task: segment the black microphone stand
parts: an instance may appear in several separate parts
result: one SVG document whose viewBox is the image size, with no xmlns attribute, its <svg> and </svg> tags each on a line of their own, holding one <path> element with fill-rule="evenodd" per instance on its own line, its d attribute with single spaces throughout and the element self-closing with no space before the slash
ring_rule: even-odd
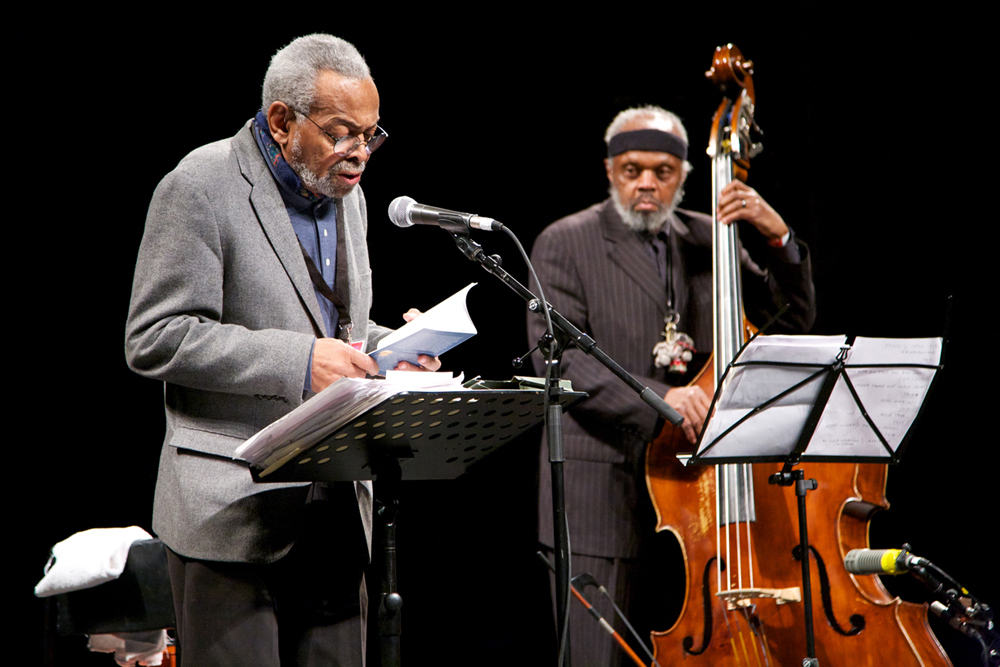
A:
<svg viewBox="0 0 1000 667">
<path fill-rule="evenodd" d="M 437 221 L 453 238 L 460 251 L 471 261 L 477 262 L 489 273 L 505 284 L 527 302 L 529 310 L 541 316 L 547 311 L 555 331 L 542 337 L 537 346 L 547 358 L 547 406 L 545 420 L 552 483 L 555 553 L 556 587 L 556 600 L 559 646 L 567 646 L 563 659 L 563 665 L 569 665 L 568 626 L 562 620 L 567 618 L 570 586 L 568 525 L 566 518 L 561 419 L 562 414 L 560 378 L 561 356 L 565 348 L 571 344 L 596 359 L 630 387 L 665 420 L 676 426 L 684 419 L 654 391 L 640 383 L 598 347 L 593 339 L 580 330 L 550 306 L 545 304 L 501 267 L 500 255 L 486 255 L 481 246 L 470 238 L 464 221 L 456 216 L 454 221 L 443 215 Z M 507 227 L 500 226 L 499 229 L 516 239 Z"/>
<path fill-rule="evenodd" d="M 939 600 L 930 604 L 929 610 L 957 631 L 979 643 L 981 650 L 981 659 L 984 667 L 1000 667 L 1000 637 L 993 620 L 993 611 L 990 606 L 978 600 L 963 586 L 942 569 L 925 559 L 915 559 L 906 569 Z M 905 555 L 910 552 L 910 544 L 903 544 L 902 549 Z M 935 573 L 949 583 L 949 588 L 937 577 Z"/>
</svg>

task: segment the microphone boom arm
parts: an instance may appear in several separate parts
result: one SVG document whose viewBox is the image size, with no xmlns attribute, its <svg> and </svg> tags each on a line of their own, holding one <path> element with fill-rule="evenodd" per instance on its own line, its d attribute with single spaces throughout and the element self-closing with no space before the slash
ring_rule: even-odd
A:
<svg viewBox="0 0 1000 667">
<path fill-rule="evenodd" d="M 554 327 L 580 350 L 596 359 L 638 394 L 642 400 L 662 417 L 674 426 L 680 425 L 684 418 L 665 402 L 656 392 L 640 383 L 629 373 L 600 349 L 592 338 L 580 330 L 548 304 L 548 310 Z M 486 271 L 500 280 L 527 302 L 529 310 L 544 318 L 542 303 L 534 294 L 502 268 L 497 255 L 487 256 L 481 246 L 470 238 L 464 226 L 458 231 L 449 231 L 460 251 L 471 261 L 478 262 Z M 503 230 L 510 233 L 508 229 Z"/>
</svg>

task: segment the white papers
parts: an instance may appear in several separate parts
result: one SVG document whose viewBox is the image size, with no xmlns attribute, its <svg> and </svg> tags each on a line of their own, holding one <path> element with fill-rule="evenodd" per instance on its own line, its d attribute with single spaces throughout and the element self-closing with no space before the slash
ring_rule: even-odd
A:
<svg viewBox="0 0 1000 667">
<path fill-rule="evenodd" d="M 393 384 L 397 386 L 397 391 L 458 391 L 463 390 L 464 373 L 460 373 L 456 379 L 451 372 L 434 372 L 389 370 L 386 374 L 384 382 Z"/>
<path fill-rule="evenodd" d="M 236 449 L 233 457 L 246 460 L 252 466 L 263 469 L 262 478 L 301 452 L 305 451 L 387 397 L 402 391 L 460 391 L 464 373 L 457 378 L 450 373 L 408 372 L 393 372 L 392 379 L 378 380 L 342 378 L 291 412 L 259 432 Z"/>
<path fill-rule="evenodd" d="M 892 450 L 896 450 L 916 417 L 936 372 L 935 368 L 896 367 L 892 368 L 850 368 L 865 364 L 918 364 L 936 366 L 939 362 L 942 350 L 942 338 L 906 339 L 862 338 L 858 336 L 848 358 L 847 375 L 868 415 Z M 834 390 L 807 451 L 814 456 L 889 456 L 861 412 L 845 383 L 841 378 Z"/>
<path fill-rule="evenodd" d="M 832 364 L 846 342 L 846 336 L 758 336 L 744 351 L 738 361 L 782 361 L 812 364 L 808 367 L 748 366 L 734 368 L 728 377 L 714 415 L 707 424 L 698 455 L 734 424 L 758 406 L 816 373 L 822 365 Z M 821 377 L 785 397 L 768 409 L 756 415 L 718 442 L 705 455 L 709 457 L 766 456 L 783 456 L 793 449 L 801 433 L 803 424 L 815 400 L 821 384 Z M 752 455 L 746 448 L 752 442 Z"/>
<path fill-rule="evenodd" d="M 731 371 L 712 417 L 708 423 L 697 456 L 707 459 L 718 458 L 786 457 L 795 448 L 827 373 L 823 373 L 751 417 L 723 437 L 724 432 L 758 406 L 796 385 L 835 361 L 846 341 L 844 336 L 760 336 L 747 346 L 738 361 L 801 363 L 808 366 L 737 366 Z M 942 339 L 879 339 L 858 337 L 847 354 L 845 371 L 861 402 L 859 406 L 843 377 L 838 379 L 803 457 L 846 457 L 889 458 L 890 454 L 862 413 L 862 406 L 892 451 L 896 451 L 917 415 L 937 368 L 916 368 L 901 366 L 882 368 L 858 368 L 868 364 L 915 364 L 938 366 L 942 349 Z"/>
</svg>

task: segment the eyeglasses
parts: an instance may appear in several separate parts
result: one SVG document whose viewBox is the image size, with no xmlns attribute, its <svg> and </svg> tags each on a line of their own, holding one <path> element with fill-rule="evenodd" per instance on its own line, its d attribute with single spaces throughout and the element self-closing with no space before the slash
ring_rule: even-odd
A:
<svg viewBox="0 0 1000 667">
<path fill-rule="evenodd" d="M 377 125 L 375 131 L 371 137 L 365 137 L 365 135 L 347 135 L 339 137 L 335 137 L 324 129 L 307 115 L 289 106 L 292 110 L 308 119 L 311 122 L 321 131 L 328 136 L 334 145 L 334 153 L 341 157 L 345 157 L 355 152 L 361 144 L 365 144 L 366 154 L 371 155 L 384 141 L 388 135 L 383 128 Z"/>
</svg>

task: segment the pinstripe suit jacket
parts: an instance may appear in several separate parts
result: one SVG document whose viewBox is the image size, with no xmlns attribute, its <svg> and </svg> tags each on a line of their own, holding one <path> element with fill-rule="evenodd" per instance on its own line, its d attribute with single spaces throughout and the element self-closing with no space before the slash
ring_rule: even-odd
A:
<svg viewBox="0 0 1000 667">
<path fill-rule="evenodd" d="M 625 225 L 609 200 L 551 224 L 537 237 L 531 257 L 547 298 L 559 312 L 595 339 L 598 345 L 624 368 L 662 396 L 670 387 L 665 369 L 656 369 L 651 349 L 661 339 L 667 307 L 667 291 L 645 241 Z M 652 532 L 655 519 L 644 483 L 644 451 L 654 434 L 656 415 L 630 389 L 592 358 L 574 348 L 564 353 L 562 372 L 575 389 L 587 392 L 590 398 L 565 416 L 563 428 L 567 509 L 573 553 L 607 557 L 636 557 L 640 552 L 641 535 Z M 679 328 L 692 336 L 699 352 L 712 351 L 711 217 L 678 209 L 669 222 L 675 308 L 681 315 Z M 816 317 L 808 248 L 799 243 L 800 263 L 789 262 L 787 250 L 761 247 L 767 261 L 766 271 L 743 252 L 743 285 L 747 316 L 758 325 L 787 301 L 792 307 L 775 329 L 782 331 L 806 331 Z M 540 540 L 552 545 L 551 491 L 546 447 L 542 447 L 539 506 Z M 543 319 L 529 314 L 529 338 L 533 343 L 545 332 Z M 540 355 L 535 354 L 536 371 L 545 373 Z"/>
<path fill-rule="evenodd" d="M 252 434 L 303 403 L 303 385 L 314 339 L 327 335 L 311 281 L 275 181 L 254 140 L 249 122 L 235 137 L 199 148 L 183 159 L 159 184 L 151 202 L 138 257 L 126 330 L 125 355 L 132 370 L 165 383 L 166 436 L 161 454 L 154 504 L 153 529 L 169 547 L 185 556 L 206 560 L 265 563 L 276 560 L 289 551 L 298 533 L 309 484 L 254 484 L 245 464 L 232 460 L 234 449 Z M 388 331 L 370 322 L 371 280 L 366 240 L 366 204 L 358 187 L 337 203 L 338 242 L 343 244 L 346 267 L 338 265 L 338 279 L 346 278 L 355 338 L 367 339 L 370 347 Z M 360 512 L 365 525 L 370 526 L 371 498 L 367 488 L 357 487 L 358 504 L 343 508 L 345 512 Z"/>
</svg>

